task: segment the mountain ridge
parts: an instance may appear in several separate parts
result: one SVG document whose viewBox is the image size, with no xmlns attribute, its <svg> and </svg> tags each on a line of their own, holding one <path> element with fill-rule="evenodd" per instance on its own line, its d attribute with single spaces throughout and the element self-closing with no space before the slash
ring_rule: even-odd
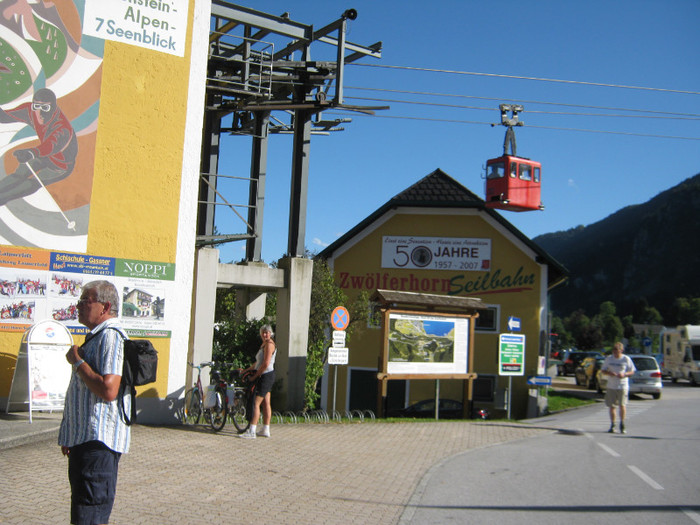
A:
<svg viewBox="0 0 700 525">
<path fill-rule="evenodd" d="M 582 309 L 592 316 L 603 301 L 614 301 L 621 316 L 630 312 L 636 303 L 643 301 L 657 308 L 664 318 L 668 317 L 674 299 L 678 297 L 700 297 L 700 183 L 700 172 L 675 186 L 663 191 L 645 203 L 627 206 L 592 224 L 537 236 L 532 240 L 568 269 L 570 273 L 568 283 L 551 291 L 551 303 L 554 314 L 563 317 L 578 309 Z"/>
</svg>

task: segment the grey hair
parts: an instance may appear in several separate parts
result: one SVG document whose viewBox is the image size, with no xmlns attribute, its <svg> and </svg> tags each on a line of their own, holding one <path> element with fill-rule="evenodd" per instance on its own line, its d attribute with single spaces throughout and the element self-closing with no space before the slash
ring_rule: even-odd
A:
<svg viewBox="0 0 700 525">
<path fill-rule="evenodd" d="M 94 298 L 97 302 L 104 303 L 110 302 L 110 313 L 117 316 L 119 312 L 119 297 L 118 292 L 114 284 L 105 280 L 95 280 L 83 285 L 83 292 L 94 294 Z"/>
<path fill-rule="evenodd" d="M 263 332 L 266 331 L 270 332 L 272 338 L 273 336 L 274 338 L 274 330 L 273 330 L 271 325 L 267 324 L 261 326 L 260 331 L 261 336 Z"/>
</svg>

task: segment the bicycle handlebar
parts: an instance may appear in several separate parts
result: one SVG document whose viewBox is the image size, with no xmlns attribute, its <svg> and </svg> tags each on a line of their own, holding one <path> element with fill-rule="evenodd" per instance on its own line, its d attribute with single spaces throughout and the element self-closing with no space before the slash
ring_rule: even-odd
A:
<svg viewBox="0 0 700 525">
<path fill-rule="evenodd" d="M 215 363 L 213 361 L 211 362 L 203 362 L 198 365 L 193 364 L 195 363 L 190 362 L 186 363 L 190 366 L 194 368 L 200 369 L 204 368 L 208 366 L 213 367 Z"/>
</svg>

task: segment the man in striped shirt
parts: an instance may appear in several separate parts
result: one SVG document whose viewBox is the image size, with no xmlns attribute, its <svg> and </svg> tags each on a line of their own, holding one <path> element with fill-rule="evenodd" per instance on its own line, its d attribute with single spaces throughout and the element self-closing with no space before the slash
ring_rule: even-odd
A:
<svg viewBox="0 0 700 525">
<path fill-rule="evenodd" d="M 58 441 L 63 454 L 68 457 L 71 492 L 71 524 L 108 524 L 116 492 L 118 463 L 122 453 L 128 452 L 130 441 L 130 428 L 121 418 L 117 400 L 123 365 L 123 338 L 117 330 L 105 329 L 109 327 L 119 327 L 118 316 L 119 297 L 116 287 L 108 281 L 92 281 L 83 287 L 81 297 L 77 304 L 80 323 L 90 329 L 84 344 L 80 347 L 73 345 L 67 353 L 66 358 L 73 367 L 73 373 L 66 395 L 64 411 Z M 131 399 L 127 394 L 124 400 L 126 413 L 130 412 Z"/>
</svg>

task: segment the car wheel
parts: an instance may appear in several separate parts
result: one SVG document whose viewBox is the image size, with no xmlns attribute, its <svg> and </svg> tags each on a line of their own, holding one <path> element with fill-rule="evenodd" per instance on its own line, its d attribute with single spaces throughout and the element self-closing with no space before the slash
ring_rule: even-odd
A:
<svg viewBox="0 0 700 525">
<path fill-rule="evenodd" d="M 656 400 L 660 399 L 661 395 L 661 393 L 655 393 L 653 394 L 652 395 L 653 399 Z"/>
</svg>

